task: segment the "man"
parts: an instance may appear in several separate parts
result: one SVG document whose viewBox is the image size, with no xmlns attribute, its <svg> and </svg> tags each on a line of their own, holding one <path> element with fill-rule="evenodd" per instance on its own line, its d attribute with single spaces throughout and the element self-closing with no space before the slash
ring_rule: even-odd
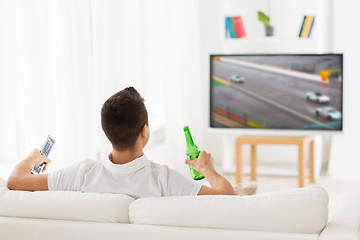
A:
<svg viewBox="0 0 360 240">
<path fill-rule="evenodd" d="M 39 149 L 34 149 L 27 158 L 18 164 L 10 175 L 7 184 L 8 188 L 14 190 L 40 191 L 47 190 L 60 190 L 90 192 L 117 193 L 129 195 L 135 198 L 154 196 L 206 195 L 235 195 L 235 190 L 229 182 L 215 171 L 211 155 L 205 151 L 201 151 L 199 158 L 192 161 L 187 160 L 184 162 L 203 174 L 209 182 L 211 187 L 205 186 L 183 176 L 165 165 L 161 165 L 148 160 L 144 154 L 143 150 L 149 139 L 148 115 L 144 104 L 144 100 L 133 87 L 128 87 L 110 97 L 103 105 L 101 111 L 101 119 L 102 129 L 112 145 L 113 149 L 106 159 L 101 161 L 85 160 L 54 172 L 47 174 L 32 175 L 30 172 L 33 167 L 45 162 L 50 163 L 51 161 L 41 155 Z"/>
</svg>

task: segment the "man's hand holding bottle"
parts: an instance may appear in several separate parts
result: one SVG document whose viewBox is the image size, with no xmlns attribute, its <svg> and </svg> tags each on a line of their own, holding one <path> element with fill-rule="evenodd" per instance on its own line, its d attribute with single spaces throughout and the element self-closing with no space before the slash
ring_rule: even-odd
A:
<svg viewBox="0 0 360 240">
<path fill-rule="evenodd" d="M 186 159 L 184 163 L 192 167 L 197 171 L 203 173 L 205 176 L 210 174 L 212 172 L 210 171 L 215 171 L 214 166 L 214 161 L 210 153 L 208 153 L 205 151 L 201 151 L 199 156 L 197 159 L 193 160 Z"/>
</svg>

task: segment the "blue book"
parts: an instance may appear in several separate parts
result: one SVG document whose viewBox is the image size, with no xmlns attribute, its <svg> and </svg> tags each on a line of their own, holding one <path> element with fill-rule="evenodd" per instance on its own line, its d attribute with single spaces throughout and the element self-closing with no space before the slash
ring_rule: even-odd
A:
<svg viewBox="0 0 360 240">
<path fill-rule="evenodd" d="M 313 20 L 311 24 L 310 31 L 309 29 L 308 36 L 306 37 L 310 37 L 311 31 L 312 31 L 315 19 L 315 15 L 313 18 Z"/>
<path fill-rule="evenodd" d="M 226 31 L 226 38 L 233 38 L 231 30 L 230 19 L 230 17 L 226 17 L 225 19 Z"/>
</svg>

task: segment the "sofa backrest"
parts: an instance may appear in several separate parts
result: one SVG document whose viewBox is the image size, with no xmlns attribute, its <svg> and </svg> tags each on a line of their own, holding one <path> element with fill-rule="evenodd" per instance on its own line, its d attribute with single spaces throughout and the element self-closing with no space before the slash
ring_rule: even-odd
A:
<svg viewBox="0 0 360 240">
<path fill-rule="evenodd" d="M 325 190 L 319 187 L 302 188 L 250 196 L 194 196 L 143 198 L 136 200 L 126 195 L 116 194 L 88 193 L 59 191 L 49 192 L 34 192 L 10 191 L 3 185 L 0 189 L 0 216 L 36 218 L 91 221 L 102 222 L 112 222 L 154 225 L 177 226 L 258 231 L 262 231 L 319 234 L 326 225 L 328 217 L 328 196 Z"/>
<path fill-rule="evenodd" d="M 129 223 L 129 217 L 128 215 L 129 205 L 134 199 L 128 196 L 119 194 L 97 193 L 86 193 L 66 191 L 40 191 L 36 192 L 14 191 L 10 191 L 3 186 L 0 190 L 0 216 L 38 218 L 51 219 L 76 220 L 102 222 L 106 222 Z"/>
<path fill-rule="evenodd" d="M 328 217 L 328 196 L 325 190 L 319 187 L 312 187 L 308 188 L 296 189 L 252 196 L 199 196 L 151 198 L 145 198 L 139 199 L 131 203 L 129 212 L 130 222 L 134 224 L 141 224 L 192 227 L 245 230 L 254 231 L 263 231 L 319 234 L 326 225 Z"/>
</svg>

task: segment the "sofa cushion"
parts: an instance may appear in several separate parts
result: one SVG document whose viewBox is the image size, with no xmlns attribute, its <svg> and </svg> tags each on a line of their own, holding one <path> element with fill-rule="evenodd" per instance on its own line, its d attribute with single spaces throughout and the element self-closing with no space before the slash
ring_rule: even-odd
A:
<svg viewBox="0 0 360 240">
<path fill-rule="evenodd" d="M 211 228 L 244 230 L 255 231 L 264 231 L 319 234 L 326 225 L 328 216 L 328 196 L 325 190 L 319 187 L 306 188 L 283 191 L 266 194 L 250 196 L 198 196 L 151 198 L 144 198 L 136 200 L 130 204 L 129 215 L 131 223 L 139 224 L 177 226 Z"/>
<path fill-rule="evenodd" d="M 359 205 L 360 201 L 360 191 L 356 190 L 353 190 L 346 193 L 341 204 L 334 215 L 331 218 L 323 232 L 321 233 L 320 240 L 332 240 L 347 239 L 351 239 L 355 240 L 360 238 L 360 209 Z"/>
<path fill-rule="evenodd" d="M 16 218 L 0 217 L 0 239 L 5 240 L 185 240 L 194 238 L 198 238 L 204 240 L 319 240 L 319 236 L 315 234 L 284 233 L 278 232 L 252 231 L 244 231 L 221 229 L 198 228 L 148 225 L 134 224 L 117 224 L 79 221 L 54 220 L 40 219 Z"/>
<path fill-rule="evenodd" d="M 100 222 L 112 222 L 127 223 L 129 222 L 128 213 L 129 205 L 134 199 L 128 196 L 119 194 L 87 193 L 64 191 L 40 191 L 36 192 L 16 191 L 11 191 L 6 188 L 0 188 L 0 216 L 22 217 L 35 218 L 74 220 L 78 220 Z"/>
</svg>

